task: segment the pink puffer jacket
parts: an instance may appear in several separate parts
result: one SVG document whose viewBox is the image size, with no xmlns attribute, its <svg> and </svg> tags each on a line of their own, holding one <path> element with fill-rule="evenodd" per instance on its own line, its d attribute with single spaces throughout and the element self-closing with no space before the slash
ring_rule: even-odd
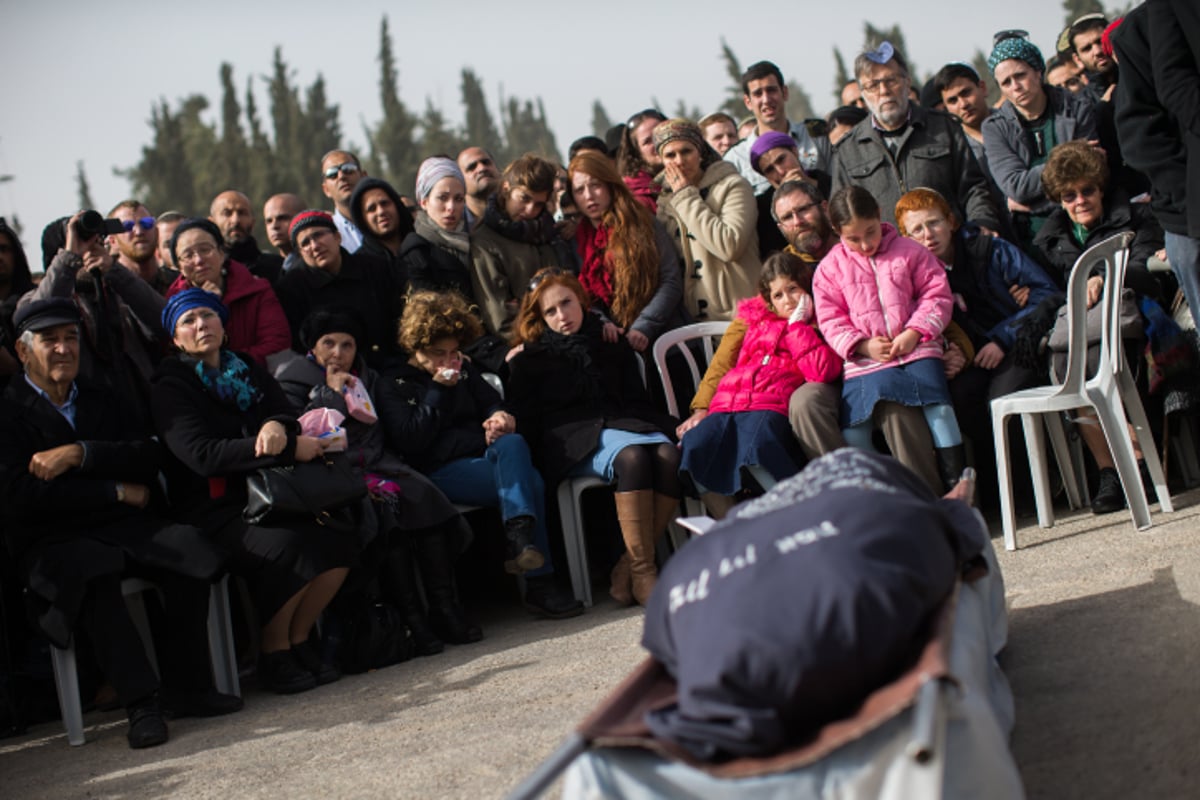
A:
<svg viewBox="0 0 1200 800">
<path fill-rule="evenodd" d="M 797 387 L 806 382 L 828 382 L 837 378 L 841 371 L 841 360 L 810 324 L 802 322 L 791 323 L 779 316 L 758 296 L 739 301 L 736 315 L 746 323 L 747 329 L 734 367 L 722 377 L 709 408 L 709 412 L 730 412 L 767 410 L 787 414 L 789 397 Z"/>
<path fill-rule="evenodd" d="M 813 292 L 818 325 L 830 346 L 845 360 L 844 376 L 847 380 L 882 369 L 926 358 L 940 358 L 942 354 L 942 331 L 950 321 L 953 302 L 945 269 L 927 248 L 898 234 L 892 225 L 883 222 L 881 243 L 874 256 L 869 259 L 837 243 L 819 265 L 814 277 Z M 892 362 L 878 362 L 854 352 L 859 342 L 877 336 L 894 338 L 908 328 L 918 331 L 922 340 L 911 353 Z"/>
</svg>

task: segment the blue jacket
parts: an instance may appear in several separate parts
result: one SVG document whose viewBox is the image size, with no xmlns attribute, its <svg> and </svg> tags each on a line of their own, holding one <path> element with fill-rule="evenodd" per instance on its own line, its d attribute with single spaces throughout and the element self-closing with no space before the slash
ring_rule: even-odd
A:
<svg viewBox="0 0 1200 800">
<path fill-rule="evenodd" d="M 1006 240 L 983 235 L 975 226 L 965 226 L 955 234 L 955 262 L 948 275 L 955 302 L 953 318 L 967 333 L 977 348 L 989 342 L 994 342 L 1007 352 L 1011 349 L 1022 321 L 1043 299 L 1060 291 L 1050 276 L 1035 262 L 1016 246 Z M 1013 284 L 1030 288 L 1030 296 L 1024 307 L 1019 306 L 1008 291 Z"/>
</svg>

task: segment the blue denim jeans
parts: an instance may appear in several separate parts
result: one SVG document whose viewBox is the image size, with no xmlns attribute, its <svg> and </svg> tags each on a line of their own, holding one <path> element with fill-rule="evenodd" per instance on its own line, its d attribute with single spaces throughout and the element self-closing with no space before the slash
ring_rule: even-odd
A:
<svg viewBox="0 0 1200 800">
<path fill-rule="evenodd" d="M 1165 232 L 1165 246 L 1171 267 L 1184 293 L 1189 309 L 1200 325 L 1200 240 L 1183 235 Z"/>
<path fill-rule="evenodd" d="M 532 516 L 535 521 L 533 542 L 547 561 L 541 568 L 525 573 L 529 577 L 551 574 L 553 570 L 545 521 L 544 481 L 533 465 L 527 443 L 518 433 L 503 436 L 490 446 L 481 457 L 460 459 L 444 465 L 427 476 L 453 503 L 499 508 L 504 522 L 519 516 Z"/>
</svg>

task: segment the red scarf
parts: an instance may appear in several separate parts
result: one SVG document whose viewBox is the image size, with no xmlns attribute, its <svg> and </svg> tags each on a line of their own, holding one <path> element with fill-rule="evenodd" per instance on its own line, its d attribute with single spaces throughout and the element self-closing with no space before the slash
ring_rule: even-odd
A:
<svg viewBox="0 0 1200 800">
<path fill-rule="evenodd" d="M 589 220 L 585 219 L 579 223 L 575 236 L 577 248 L 581 256 L 582 264 L 579 276 L 580 283 L 593 299 L 610 309 L 613 297 L 612 273 L 607 260 L 608 229 L 603 226 L 596 229 Z"/>
</svg>

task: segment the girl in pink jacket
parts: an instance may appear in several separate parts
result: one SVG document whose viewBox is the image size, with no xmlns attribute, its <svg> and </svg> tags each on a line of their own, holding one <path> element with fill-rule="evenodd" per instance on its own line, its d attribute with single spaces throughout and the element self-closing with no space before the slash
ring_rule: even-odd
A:
<svg viewBox="0 0 1200 800">
<path fill-rule="evenodd" d="M 790 394 L 803 383 L 835 381 L 842 369 L 841 358 L 823 341 L 815 329 L 812 296 L 813 266 L 793 254 L 777 253 L 765 261 L 759 279 L 760 295 L 739 302 L 735 317 L 747 326 L 734 365 L 721 379 L 706 412 L 697 422 L 695 413 L 681 429 L 681 474 L 688 476 L 699 492 L 732 496 L 744 490 L 764 490 L 799 471 L 805 459 L 787 418 Z M 743 467 L 757 485 L 744 485 Z"/>
<path fill-rule="evenodd" d="M 879 206 L 868 190 L 852 185 L 835 193 L 829 205 L 831 223 L 842 239 L 820 263 L 812 285 L 818 325 L 832 348 L 845 360 L 841 423 L 848 445 L 872 450 L 873 414 L 877 402 L 892 402 L 921 408 L 929 426 L 942 480 L 948 488 L 954 485 L 966 464 L 961 435 L 953 409 L 942 365 L 942 331 L 950 321 L 953 302 L 945 270 L 926 248 L 900 236 L 892 225 L 881 222 Z"/>
</svg>

